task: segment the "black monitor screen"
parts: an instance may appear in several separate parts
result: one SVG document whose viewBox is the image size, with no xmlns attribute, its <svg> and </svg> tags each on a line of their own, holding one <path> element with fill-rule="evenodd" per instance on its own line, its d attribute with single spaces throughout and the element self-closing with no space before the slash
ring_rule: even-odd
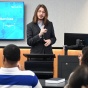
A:
<svg viewBox="0 0 88 88">
<path fill-rule="evenodd" d="M 83 45 L 86 46 L 88 46 L 88 34 L 76 33 L 64 33 L 64 45 L 69 45 L 67 46 L 76 45 L 77 39 L 80 39 L 81 40 Z"/>
</svg>

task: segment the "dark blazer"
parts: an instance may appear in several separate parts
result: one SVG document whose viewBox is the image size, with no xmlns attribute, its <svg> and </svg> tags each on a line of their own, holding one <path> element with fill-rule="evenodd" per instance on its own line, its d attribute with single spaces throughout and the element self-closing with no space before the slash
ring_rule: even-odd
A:
<svg viewBox="0 0 88 88">
<path fill-rule="evenodd" d="M 32 22 L 28 24 L 27 25 L 27 43 L 30 47 L 31 45 L 31 52 L 29 53 L 34 54 L 53 54 L 52 49 L 52 43 L 53 45 L 56 41 L 56 38 L 54 32 L 54 30 L 52 22 L 48 21 L 46 25 L 45 26 L 46 30 L 47 28 L 47 33 L 46 33 L 41 37 L 43 38 L 38 37 L 40 36 L 38 35 L 41 29 L 39 28 L 38 24 Z M 50 45 L 46 47 L 45 48 L 44 43 L 43 39 L 51 39 L 51 45 Z"/>
</svg>

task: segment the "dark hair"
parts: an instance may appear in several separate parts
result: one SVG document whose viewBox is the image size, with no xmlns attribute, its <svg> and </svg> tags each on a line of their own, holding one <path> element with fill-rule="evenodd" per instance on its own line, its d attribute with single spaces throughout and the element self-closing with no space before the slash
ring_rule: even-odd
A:
<svg viewBox="0 0 88 88">
<path fill-rule="evenodd" d="M 82 60 L 82 65 L 87 65 L 88 67 L 88 47 L 84 47 L 82 51 L 83 55 Z"/>
<path fill-rule="evenodd" d="M 69 80 L 69 86 L 67 87 L 72 88 L 81 88 L 82 86 L 86 86 L 84 87 L 88 86 L 88 66 L 84 65 L 77 67 L 76 69 Z"/>
<path fill-rule="evenodd" d="M 6 46 L 3 51 L 3 54 L 6 59 L 6 60 L 11 61 L 19 61 L 20 59 L 20 50 L 17 46 L 13 44 L 10 44 Z"/>
<path fill-rule="evenodd" d="M 84 56 L 84 53 L 88 50 L 88 46 L 86 46 L 82 49 L 82 53 Z"/>
<path fill-rule="evenodd" d="M 34 13 L 33 20 L 34 23 L 37 23 L 38 19 L 37 14 L 38 11 L 41 7 L 44 8 L 45 12 L 44 25 L 48 24 L 47 23 L 48 13 L 48 11 L 45 5 L 41 4 L 39 4 L 36 9 Z"/>
</svg>

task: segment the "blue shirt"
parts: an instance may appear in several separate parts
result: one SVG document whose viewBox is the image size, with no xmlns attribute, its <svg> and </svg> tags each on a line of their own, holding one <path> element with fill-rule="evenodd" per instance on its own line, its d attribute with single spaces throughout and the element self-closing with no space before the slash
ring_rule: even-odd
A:
<svg viewBox="0 0 88 88">
<path fill-rule="evenodd" d="M 1 66 L 0 73 L 0 88 L 42 88 L 42 87 L 37 77 L 34 73 L 34 72 L 27 70 L 29 71 L 25 70 L 27 71 L 22 71 L 17 68 L 19 67 L 9 68 L 2 68 Z"/>
</svg>

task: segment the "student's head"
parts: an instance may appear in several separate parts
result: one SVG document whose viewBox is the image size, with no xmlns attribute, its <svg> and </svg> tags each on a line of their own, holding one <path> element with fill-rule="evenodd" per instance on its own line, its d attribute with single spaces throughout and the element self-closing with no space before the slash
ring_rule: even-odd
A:
<svg viewBox="0 0 88 88">
<path fill-rule="evenodd" d="M 82 61 L 85 62 L 81 59 L 83 58 L 85 57 L 83 57 L 86 52 L 88 52 L 88 46 L 87 46 L 83 48 L 82 51 L 82 52 L 78 57 L 80 65 L 81 65 Z"/>
<path fill-rule="evenodd" d="M 4 62 L 7 63 L 12 64 L 12 65 L 17 63 L 20 59 L 20 50 L 17 46 L 13 44 L 10 44 L 6 46 L 5 47 L 3 50 L 3 54 L 4 58 L 3 59 L 3 64 Z"/>
<path fill-rule="evenodd" d="M 84 47 L 82 50 L 82 54 L 84 55 L 85 52 L 88 51 L 88 46 Z"/>
<path fill-rule="evenodd" d="M 81 62 L 82 60 L 82 65 L 87 65 L 88 67 L 88 47 L 85 47 L 85 48 L 82 59 Z"/>
<path fill-rule="evenodd" d="M 88 66 L 84 65 L 80 66 L 75 70 L 73 74 L 69 80 L 69 87 L 67 88 L 88 88 Z"/>
<path fill-rule="evenodd" d="M 44 24 L 46 24 L 48 16 L 48 12 L 46 6 L 42 4 L 39 4 L 36 9 L 34 13 L 33 20 L 34 23 L 37 23 L 38 20 L 43 20 L 44 22 Z"/>
</svg>

